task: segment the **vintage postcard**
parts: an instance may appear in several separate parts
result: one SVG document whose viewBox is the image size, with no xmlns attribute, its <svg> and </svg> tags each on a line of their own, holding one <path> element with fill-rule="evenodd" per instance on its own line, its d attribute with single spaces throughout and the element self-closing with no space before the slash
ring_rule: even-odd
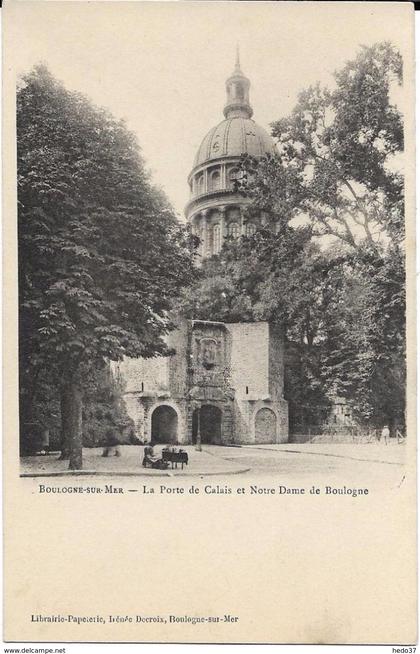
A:
<svg viewBox="0 0 420 654">
<path fill-rule="evenodd" d="M 414 9 L 410 2 L 72 2 L 9 0 L 4 5 L 4 347 L 4 515 L 5 641 L 39 643 L 163 643 L 382 644 L 411 647 L 417 640 L 415 360 Z"/>
</svg>

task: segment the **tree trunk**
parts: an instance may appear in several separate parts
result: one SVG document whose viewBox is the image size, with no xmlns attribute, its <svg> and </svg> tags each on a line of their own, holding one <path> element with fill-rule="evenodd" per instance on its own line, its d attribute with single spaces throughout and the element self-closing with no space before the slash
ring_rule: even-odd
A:
<svg viewBox="0 0 420 654">
<path fill-rule="evenodd" d="M 70 412 L 70 408 L 67 407 L 68 394 L 65 392 L 64 387 L 61 388 L 60 397 L 61 421 L 61 436 L 60 440 L 61 452 L 58 460 L 64 460 L 69 459 L 70 455 L 70 437 L 68 421 L 68 416 Z"/>
<path fill-rule="evenodd" d="M 62 387 L 62 400 L 61 404 L 62 412 L 62 432 L 64 449 L 60 458 L 68 458 L 64 455 L 68 452 L 69 462 L 69 469 L 74 470 L 78 470 L 82 469 L 82 393 L 78 383 L 77 383 L 75 374 L 69 374 Z"/>
<path fill-rule="evenodd" d="M 37 449 L 37 438 L 34 432 L 35 421 L 34 420 L 34 411 L 37 388 L 37 381 L 39 370 L 35 368 L 36 372 L 33 373 L 30 383 L 28 383 L 28 377 L 22 375 L 23 385 L 24 392 L 20 395 L 19 402 L 19 414 L 20 436 L 20 448 L 21 454 L 25 454 L 29 446 L 30 451 Z M 28 433 L 30 434 L 28 439 Z"/>
<path fill-rule="evenodd" d="M 392 415 L 388 417 L 388 425 L 390 433 L 390 438 L 394 438 L 396 435 L 396 422 L 395 417 L 396 416 Z"/>
</svg>

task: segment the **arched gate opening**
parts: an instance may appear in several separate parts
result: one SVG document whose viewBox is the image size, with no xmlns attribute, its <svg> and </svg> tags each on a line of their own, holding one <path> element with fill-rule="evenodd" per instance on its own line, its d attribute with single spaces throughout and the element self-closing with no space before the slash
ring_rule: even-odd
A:
<svg viewBox="0 0 420 654">
<path fill-rule="evenodd" d="M 165 405 L 160 405 L 152 412 L 151 431 L 152 440 L 157 443 L 177 443 L 178 421 L 178 417 L 176 411 L 171 406 Z"/>
<path fill-rule="evenodd" d="M 222 427 L 222 411 L 218 407 L 211 405 L 204 405 L 195 409 L 193 413 L 192 426 L 192 441 L 194 445 L 197 441 L 198 426 L 200 425 L 201 442 L 204 444 L 221 444 Z"/>
</svg>

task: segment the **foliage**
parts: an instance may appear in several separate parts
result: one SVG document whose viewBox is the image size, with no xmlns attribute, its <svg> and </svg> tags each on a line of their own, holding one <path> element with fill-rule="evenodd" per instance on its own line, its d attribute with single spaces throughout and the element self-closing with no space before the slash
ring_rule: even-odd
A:
<svg viewBox="0 0 420 654">
<path fill-rule="evenodd" d="M 61 433 L 60 397 L 57 386 L 53 383 L 47 369 L 40 366 L 37 370 L 33 369 L 32 384 L 29 378 L 29 370 L 20 384 L 19 391 L 20 419 L 20 451 L 22 455 L 28 454 L 41 449 L 43 431 L 48 430 L 50 442 L 50 449 L 60 449 Z"/>
<path fill-rule="evenodd" d="M 308 256 L 310 233 L 307 228 L 293 229 L 284 223 L 277 235 L 269 230 L 261 229 L 251 236 L 227 240 L 219 256 L 215 256 L 203 262 L 200 274 L 195 283 L 183 296 L 182 309 L 188 315 L 203 319 L 223 320 L 229 322 L 267 320 L 288 324 L 292 317 L 293 307 L 301 293 L 299 282 L 296 278 Z M 285 294 L 291 301 L 283 302 Z"/>
<path fill-rule="evenodd" d="M 122 121 L 117 121 L 105 110 L 93 106 L 80 94 L 68 91 L 52 77 L 44 66 L 38 66 L 24 78 L 17 95 L 19 273 L 21 369 L 22 385 L 30 384 L 35 370 L 47 366 L 58 382 L 72 389 L 74 402 L 76 387 L 81 388 L 84 367 L 101 367 L 105 359 L 117 360 L 125 356 L 153 356 L 168 353 L 163 337 L 172 328 L 168 313 L 181 287 L 193 278 L 192 255 L 193 242 L 188 231 L 180 227 L 163 193 L 152 186 L 135 138 Z"/>
<path fill-rule="evenodd" d="M 107 445 L 107 435 L 111 434 L 117 442 L 131 444 L 134 425 L 127 413 L 122 396 L 123 390 L 112 375 L 109 365 L 106 365 L 103 369 L 98 371 L 85 386 L 83 414 L 83 446 L 92 447 Z"/>
<path fill-rule="evenodd" d="M 38 339 L 42 342 L 44 357 L 50 352 L 53 362 L 59 357 L 64 365 L 98 357 L 121 358 L 123 354 L 148 356 L 166 352 L 166 347 L 161 337 L 171 326 L 167 315 L 173 295 L 190 279 L 191 271 L 188 236 L 178 225 L 166 201 L 150 184 L 133 135 L 105 111 L 93 107 L 80 95 L 67 91 L 40 66 L 26 78 L 26 85 L 18 92 L 19 241 L 22 255 L 19 259 L 22 307 L 35 315 Z"/>
<path fill-rule="evenodd" d="M 85 368 L 83 400 L 83 425 L 82 434 L 84 447 L 96 447 L 106 445 L 106 434 L 112 431 L 120 442 L 128 443 L 132 441 L 131 435 L 133 424 L 126 411 L 122 396 L 122 391 L 110 373 L 109 365 L 105 365 L 102 369 L 89 370 Z M 25 409 L 30 411 L 30 416 L 22 413 L 21 438 L 21 454 L 29 454 L 41 449 L 41 438 L 44 430 L 48 430 L 50 450 L 55 451 L 61 449 L 61 421 L 60 388 L 52 382 L 51 378 L 45 368 L 40 368 L 37 378 L 33 380 L 33 395 L 29 398 L 21 397 L 21 406 Z M 27 388 L 23 385 L 21 393 L 27 392 Z"/>
<path fill-rule="evenodd" d="M 305 217 L 312 226 L 314 236 L 334 236 L 353 249 L 366 242 L 375 250 L 379 242 L 390 238 L 399 241 L 403 238 L 403 176 L 393 170 L 395 155 L 403 150 L 403 128 L 401 115 L 390 99 L 393 85 L 402 81 L 402 58 L 390 43 L 379 43 L 371 47 L 362 47 L 356 58 L 335 74 L 336 88 L 332 91 L 317 84 L 301 92 L 296 106 L 290 115 L 272 123 L 273 136 L 277 139 L 279 155 L 259 160 L 246 158 L 243 163 L 245 175 L 242 189 L 252 196 L 255 205 L 271 214 L 289 219 L 296 216 Z"/>
<path fill-rule="evenodd" d="M 404 424 L 405 392 L 405 274 L 404 259 L 399 248 L 392 244 L 380 257 L 370 251 L 359 252 L 352 258 L 351 265 L 337 271 L 334 279 L 326 312 L 326 340 L 323 376 L 325 385 L 348 401 L 359 420 L 373 423 L 378 426 L 386 423 L 391 425 Z"/>
</svg>

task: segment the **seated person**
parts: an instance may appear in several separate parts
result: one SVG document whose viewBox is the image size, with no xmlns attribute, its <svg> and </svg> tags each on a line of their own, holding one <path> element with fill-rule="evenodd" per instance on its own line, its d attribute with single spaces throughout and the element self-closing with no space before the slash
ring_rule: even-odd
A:
<svg viewBox="0 0 420 654">
<path fill-rule="evenodd" d="M 168 463 L 164 461 L 161 456 L 154 451 L 154 443 L 152 442 L 144 447 L 144 455 L 142 463 L 143 467 L 147 467 L 149 466 L 153 468 L 163 469 L 168 467 Z"/>
</svg>

